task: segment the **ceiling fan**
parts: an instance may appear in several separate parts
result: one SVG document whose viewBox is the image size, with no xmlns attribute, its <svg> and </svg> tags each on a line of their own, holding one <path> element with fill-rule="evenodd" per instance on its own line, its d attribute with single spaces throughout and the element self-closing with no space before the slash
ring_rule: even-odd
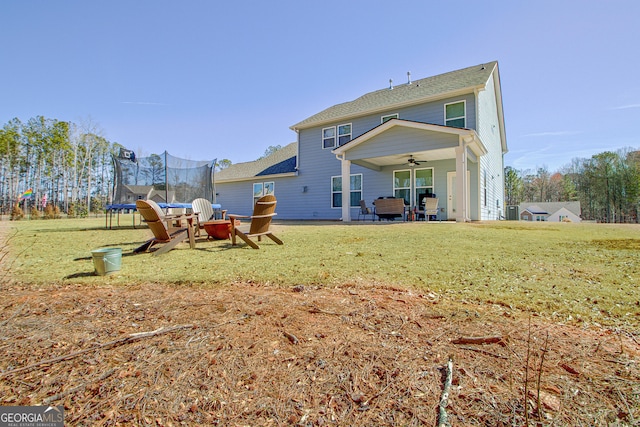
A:
<svg viewBox="0 0 640 427">
<path fill-rule="evenodd" d="M 413 156 L 411 154 L 407 161 L 407 164 L 412 167 L 415 166 L 419 166 L 421 162 L 426 162 L 426 160 L 416 160 Z"/>
</svg>

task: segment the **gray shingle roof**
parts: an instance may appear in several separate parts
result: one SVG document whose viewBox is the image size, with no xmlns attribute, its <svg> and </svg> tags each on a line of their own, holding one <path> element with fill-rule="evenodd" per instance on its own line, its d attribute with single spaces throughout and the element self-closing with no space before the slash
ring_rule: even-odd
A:
<svg viewBox="0 0 640 427">
<path fill-rule="evenodd" d="M 524 209 L 526 210 L 533 214 L 548 214 L 550 213 L 536 205 L 529 205 Z"/>
<path fill-rule="evenodd" d="M 344 118 L 357 116 L 402 105 L 409 105 L 422 102 L 426 99 L 435 98 L 467 89 L 484 86 L 497 65 L 497 60 L 488 63 L 482 64 L 414 81 L 410 84 L 404 84 L 368 93 L 352 101 L 334 105 L 292 126 L 292 129 L 304 128 Z"/>
<path fill-rule="evenodd" d="M 519 206 L 520 212 L 523 212 L 525 209 L 534 214 L 552 214 L 564 207 L 565 208 L 577 216 L 581 216 L 581 206 L 579 201 L 569 201 L 567 202 L 537 202 L 533 203 L 529 202 L 521 203 Z"/>
<path fill-rule="evenodd" d="M 220 171 L 215 172 L 214 179 L 216 182 L 241 180 L 258 176 L 264 176 L 295 172 L 298 143 L 294 142 L 287 145 L 269 156 L 253 161 L 234 164 Z"/>
</svg>

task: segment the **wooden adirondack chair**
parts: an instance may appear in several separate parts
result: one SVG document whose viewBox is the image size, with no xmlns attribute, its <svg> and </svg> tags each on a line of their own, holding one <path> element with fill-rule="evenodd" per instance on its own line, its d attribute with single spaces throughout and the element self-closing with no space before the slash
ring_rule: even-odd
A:
<svg viewBox="0 0 640 427">
<path fill-rule="evenodd" d="M 204 223 L 214 218 L 214 212 L 211 203 L 207 199 L 201 198 L 197 198 L 192 201 L 192 212 L 196 215 L 197 223 L 196 234 L 200 237 L 200 230 L 204 228 Z"/>
<path fill-rule="evenodd" d="M 196 216 L 193 214 L 169 215 L 164 215 L 161 208 L 153 200 L 138 200 L 136 203 L 136 208 L 153 233 L 154 237 L 135 249 L 133 253 L 148 252 L 155 245 L 161 243 L 165 244 L 161 248 L 153 252 L 153 255 L 159 255 L 167 252 L 174 248 L 177 244 L 188 238 L 191 249 L 195 248 L 194 227 Z"/>
<path fill-rule="evenodd" d="M 259 249 L 259 246 L 250 237 L 256 237 L 260 242 L 263 235 L 268 237 L 279 245 L 283 245 L 282 241 L 271 233 L 270 228 L 272 217 L 276 215 L 275 210 L 277 201 L 274 195 L 267 195 L 259 198 L 254 207 L 253 215 L 248 216 L 233 214 L 228 214 L 231 225 L 231 232 L 232 244 L 236 246 L 236 235 L 243 240 L 250 246 L 255 249 Z M 243 231 L 236 227 L 236 220 L 240 218 L 251 218 L 251 223 L 248 231 Z"/>
</svg>

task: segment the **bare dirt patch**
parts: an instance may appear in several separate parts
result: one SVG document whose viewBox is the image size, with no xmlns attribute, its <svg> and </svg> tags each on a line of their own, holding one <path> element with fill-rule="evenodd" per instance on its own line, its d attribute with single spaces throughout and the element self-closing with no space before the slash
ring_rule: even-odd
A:
<svg viewBox="0 0 640 427">
<path fill-rule="evenodd" d="M 13 283 L 0 284 L 0 405 L 64 405 L 66 425 L 95 425 L 346 426 L 393 426 L 436 425 L 448 360 L 453 360 L 453 381 L 446 409 L 452 425 L 570 425 L 640 425 L 640 345 L 634 332 L 561 325 L 498 305 L 455 302 L 422 291 L 375 287 L 280 287 L 250 283 L 232 283 L 220 289 L 159 284 L 125 287 L 54 285 L 45 289 Z"/>
</svg>

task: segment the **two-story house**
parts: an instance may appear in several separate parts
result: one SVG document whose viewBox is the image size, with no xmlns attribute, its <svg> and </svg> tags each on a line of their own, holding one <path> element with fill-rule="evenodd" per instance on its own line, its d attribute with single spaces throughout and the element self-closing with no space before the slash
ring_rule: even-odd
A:
<svg viewBox="0 0 640 427">
<path fill-rule="evenodd" d="M 378 197 L 402 197 L 409 210 L 419 207 L 426 195 L 439 198 L 438 219 L 460 221 L 498 219 L 503 215 L 504 205 L 503 157 L 507 150 L 498 64 L 491 62 L 460 70 L 384 88 L 364 95 L 352 101 L 334 105 L 290 127 L 299 135 L 296 141 L 268 158 L 232 166 L 216 174 L 217 202 L 230 211 L 241 213 L 251 211 L 253 200 L 263 194 L 274 193 L 278 200 L 278 217 L 284 219 L 321 219 L 350 221 L 357 216 L 361 199 L 371 206 Z"/>
</svg>

